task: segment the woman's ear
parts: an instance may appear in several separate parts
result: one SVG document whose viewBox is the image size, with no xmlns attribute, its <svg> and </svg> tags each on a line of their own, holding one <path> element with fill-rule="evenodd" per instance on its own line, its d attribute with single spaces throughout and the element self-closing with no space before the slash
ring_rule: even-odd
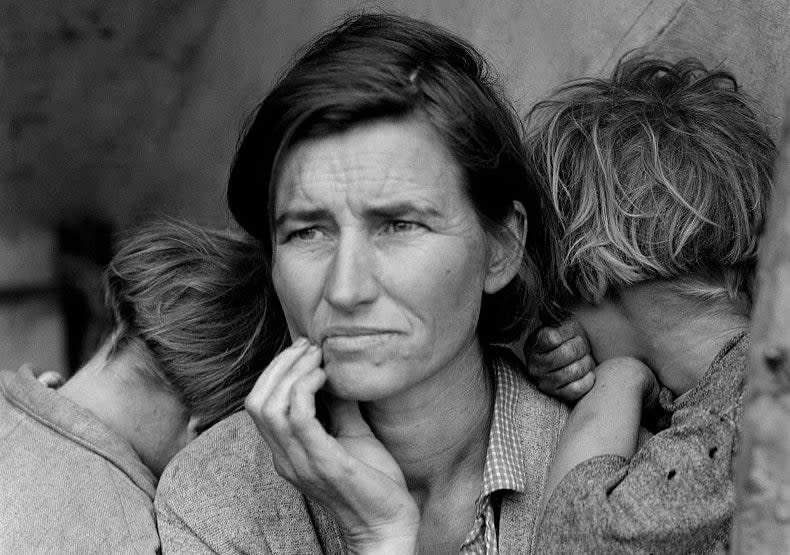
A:
<svg viewBox="0 0 790 555">
<path fill-rule="evenodd" d="M 527 216 L 523 205 L 517 201 L 513 201 L 513 208 L 508 218 L 503 232 L 494 237 L 489 237 L 488 266 L 484 282 L 484 293 L 492 294 L 497 292 L 506 286 L 517 274 L 522 263 L 524 252 L 524 247 L 527 235 Z"/>
</svg>

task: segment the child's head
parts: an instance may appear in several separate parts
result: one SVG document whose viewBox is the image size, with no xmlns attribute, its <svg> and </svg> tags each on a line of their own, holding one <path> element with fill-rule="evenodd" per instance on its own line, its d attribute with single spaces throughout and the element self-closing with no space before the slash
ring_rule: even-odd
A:
<svg viewBox="0 0 790 555">
<path fill-rule="evenodd" d="M 199 419 L 202 430 L 241 408 L 245 397 L 262 371 L 288 340 L 284 320 L 272 288 L 266 262 L 254 240 L 224 232 L 206 230 L 184 223 L 164 222 L 145 225 L 123 241 L 105 273 L 105 297 L 113 316 L 114 331 L 109 340 L 109 358 L 132 353 L 141 377 L 176 394 L 190 415 Z"/>
<path fill-rule="evenodd" d="M 533 164 L 544 186 L 549 188 L 561 223 L 559 280 L 570 294 L 594 302 L 612 290 L 655 279 L 675 281 L 680 293 L 709 300 L 728 299 L 748 307 L 760 233 L 767 209 L 775 145 L 748 98 L 740 92 L 734 76 L 722 70 L 709 70 L 690 58 L 676 63 L 636 57 L 620 62 L 610 78 L 572 81 L 531 111 L 528 144 Z"/>
</svg>

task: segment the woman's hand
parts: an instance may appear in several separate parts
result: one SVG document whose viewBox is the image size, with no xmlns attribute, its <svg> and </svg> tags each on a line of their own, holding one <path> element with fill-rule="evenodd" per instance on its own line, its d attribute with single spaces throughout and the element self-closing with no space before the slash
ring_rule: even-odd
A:
<svg viewBox="0 0 790 555">
<path fill-rule="evenodd" d="M 527 364 L 527 372 L 530 379 L 542 392 L 566 402 L 576 401 L 591 390 L 597 378 L 593 372 L 595 364 L 590 352 L 590 348 L 586 333 L 580 324 L 574 320 L 567 320 L 557 327 L 545 327 L 538 329 L 523 350 Z"/>
<path fill-rule="evenodd" d="M 316 417 L 315 395 L 326 382 L 326 374 L 320 366 L 321 349 L 302 338 L 275 358 L 262 374 L 246 400 L 245 406 L 271 450 L 276 471 L 305 494 L 317 500 L 331 512 L 341 527 L 350 553 L 407 553 L 415 551 L 419 522 L 419 511 L 406 486 L 404 477 L 396 462 L 385 448 L 375 437 L 361 415 L 357 403 L 332 398 L 327 401 L 334 437 L 327 432 Z"/>
</svg>

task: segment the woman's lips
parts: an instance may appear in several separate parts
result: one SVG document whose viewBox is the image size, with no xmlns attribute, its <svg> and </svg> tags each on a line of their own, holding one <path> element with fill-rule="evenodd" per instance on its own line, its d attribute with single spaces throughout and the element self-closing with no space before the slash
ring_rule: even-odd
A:
<svg viewBox="0 0 790 555">
<path fill-rule="evenodd" d="M 349 334 L 330 335 L 325 338 L 322 345 L 323 349 L 337 352 L 366 350 L 377 347 L 391 340 L 395 333 L 387 331 L 388 332 L 368 332 Z"/>
</svg>

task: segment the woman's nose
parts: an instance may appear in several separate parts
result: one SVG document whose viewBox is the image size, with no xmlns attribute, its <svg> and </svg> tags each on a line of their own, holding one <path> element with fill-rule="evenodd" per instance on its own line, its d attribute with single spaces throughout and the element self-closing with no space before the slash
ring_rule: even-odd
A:
<svg viewBox="0 0 790 555">
<path fill-rule="evenodd" d="M 352 311 L 359 306 L 370 303 L 377 297 L 378 289 L 370 244 L 365 236 L 350 233 L 342 235 L 337 245 L 325 286 L 325 296 L 330 305 L 342 311 Z"/>
</svg>

